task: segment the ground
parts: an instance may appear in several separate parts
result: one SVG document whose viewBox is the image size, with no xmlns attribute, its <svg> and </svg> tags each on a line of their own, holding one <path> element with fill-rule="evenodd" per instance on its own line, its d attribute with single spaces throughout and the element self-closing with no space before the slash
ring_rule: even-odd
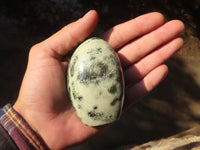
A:
<svg viewBox="0 0 200 150">
<path fill-rule="evenodd" d="M 199 124 L 200 120 L 200 40 L 200 15 L 200 0 L 179 0 L 175 1 L 171 0 L 141 0 L 137 1 L 131 0 L 99 0 L 87 1 L 76 0 L 72 1 L 68 0 L 46 0 L 36 1 L 32 0 L 28 1 L 17 0 L 12 2 L 6 1 L 0 2 L 0 43 L 1 47 L 0 58 L 0 86 L 0 106 L 16 100 L 20 86 L 27 63 L 29 50 L 32 45 L 43 40 L 58 30 L 66 24 L 75 20 L 81 16 L 90 9 L 97 9 L 100 19 L 97 29 L 93 35 L 97 36 L 114 25 L 148 12 L 157 11 L 163 13 L 166 17 L 166 21 L 174 19 L 180 19 L 185 23 L 186 31 L 183 35 L 185 43 L 181 51 L 165 63 L 169 65 L 169 73 L 165 80 L 153 91 L 141 101 L 129 109 L 126 113 L 122 115 L 121 119 L 113 125 L 101 135 L 82 145 L 71 149 L 72 150 L 85 149 L 90 150 L 94 149 L 98 150 L 103 149 L 116 149 L 128 145 L 136 145 L 176 134 Z"/>
</svg>

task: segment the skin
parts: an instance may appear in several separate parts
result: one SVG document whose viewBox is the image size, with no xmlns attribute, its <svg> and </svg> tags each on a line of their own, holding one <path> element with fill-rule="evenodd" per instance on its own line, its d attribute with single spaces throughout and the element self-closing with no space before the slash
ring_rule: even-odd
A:
<svg viewBox="0 0 200 150">
<path fill-rule="evenodd" d="M 13 107 L 29 124 L 42 138 L 48 147 L 55 150 L 69 147 L 84 141 L 101 132 L 109 126 L 95 127 L 90 127 L 82 124 L 75 112 L 70 102 L 66 88 L 66 74 L 69 60 L 73 50 L 77 45 L 85 40 L 93 31 L 97 25 L 98 15 L 96 11 L 91 10 L 83 17 L 77 21 L 66 26 L 56 33 L 44 41 L 33 46 L 30 51 L 28 64 L 17 100 Z M 158 85 L 165 77 L 168 71 L 167 66 L 163 63 L 177 52 L 183 46 L 183 40 L 179 37 L 184 30 L 184 26 L 181 21 L 175 20 L 165 23 L 163 15 L 157 12 L 153 12 L 141 16 L 116 26 L 105 32 L 102 36 L 117 52 L 123 67 L 126 87 L 125 94 L 125 100 L 124 109 L 126 109 L 143 97 Z"/>
</svg>

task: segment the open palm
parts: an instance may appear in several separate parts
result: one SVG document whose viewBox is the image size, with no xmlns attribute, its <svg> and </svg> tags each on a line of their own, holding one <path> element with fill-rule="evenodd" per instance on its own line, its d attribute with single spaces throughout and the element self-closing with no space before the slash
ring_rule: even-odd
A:
<svg viewBox="0 0 200 150">
<path fill-rule="evenodd" d="M 60 149 L 77 144 L 85 140 L 106 128 L 106 126 L 98 127 L 90 127 L 82 124 L 75 112 L 70 102 L 66 89 L 66 74 L 71 52 L 77 45 L 83 41 L 92 33 L 96 26 L 99 17 L 95 11 L 90 11 L 87 15 L 75 22 L 68 25 L 46 40 L 32 47 L 30 51 L 28 64 L 17 101 L 14 105 L 15 110 L 23 116 L 24 118 L 30 125 L 43 139 L 50 149 Z M 183 43 L 182 39 L 179 37 L 185 28 L 182 22 L 175 20 L 164 24 L 164 17 L 159 13 L 154 12 L 144 15 L 116 26 L 109 30 L 102 36 L 117 52 L 123 67 L 126 87 L 125 96 L 125 104 L 124 108 L 128 108 L 131 104 L 136 102 L 153 89 L 157 85 L 160 83 L 167 73 L 167 68 L 163 63 L 168 59 L 182 47 Z"/>
</svg>

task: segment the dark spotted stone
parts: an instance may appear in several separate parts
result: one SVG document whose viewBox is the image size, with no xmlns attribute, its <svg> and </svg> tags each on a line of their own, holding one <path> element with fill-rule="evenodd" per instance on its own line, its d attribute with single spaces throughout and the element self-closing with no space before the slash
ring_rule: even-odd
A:
<svg viewBox="0 0 200 150">
<path fill-rule="evenodd" d="M 90 126 L 97 126 L 107 124 L 112 122 L 118 119 L 120 114 L 123 102 L 124 88 L 124 84 L 122 70 L 119 60 L 114 50 L 104 40 L 97 38 L 92 38 L 82 43 L 75 51 L 71 58 L 68 69 L 67 87 L 70 98 L 75 109 L 77 114 L 83 123 Z"/>
</svg>

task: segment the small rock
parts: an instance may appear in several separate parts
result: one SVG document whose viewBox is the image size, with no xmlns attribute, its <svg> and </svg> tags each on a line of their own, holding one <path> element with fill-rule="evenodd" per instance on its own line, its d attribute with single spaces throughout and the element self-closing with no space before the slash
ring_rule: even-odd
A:
<svg viewBox="0 0 200 150">
<path fill-rule="evenodd" d="M 68 69 L 68 73 L 67 78 L 68 79 L 67 86 L 69 95 L 77 114 L 83 123 L 89 126 L 97 126 L 107 124 L 117 120 L 121 113 L 123 103 L 124 93 L 124 83 L 122 70 L 120 62 L 114 50 L 109 46 L 107 42 L 99 38 L 91 38 L 82 43 L 75 51 L 71 58 Z"/>
</svg>

